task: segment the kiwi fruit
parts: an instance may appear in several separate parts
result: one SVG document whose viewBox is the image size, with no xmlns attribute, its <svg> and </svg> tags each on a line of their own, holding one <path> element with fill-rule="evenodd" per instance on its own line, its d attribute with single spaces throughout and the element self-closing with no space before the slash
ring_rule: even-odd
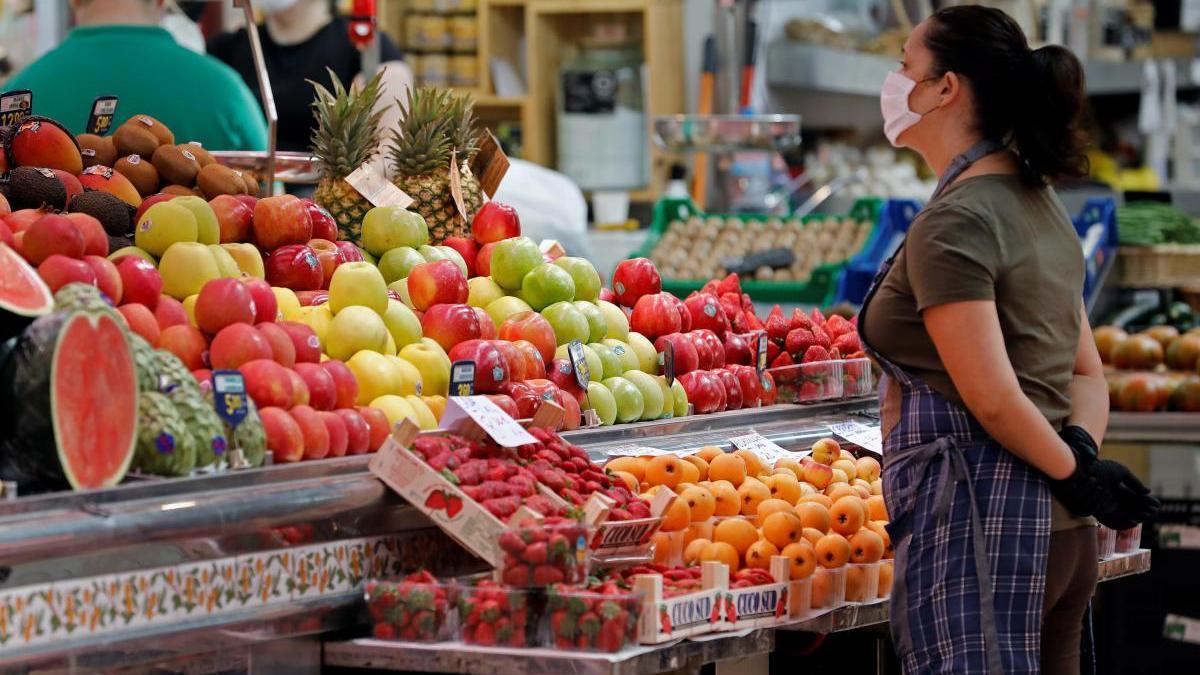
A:
<svg viewBox="0 0 1200 675">
<path fill-rule="evenodd" d="M 133 231 L 133 222 L 134 210 L 121 199 L 109 193 L 100 191 L 88 191 L 74 197 L 70 202 L 69 211 L 85 213 L 98 219 L 109 236 L 125 236 Z"/>
<path fill-rule="evenodd" d="M 118 158 L 117 150 L 112 137 L 103 137 L 92 134 L 81 134 L 75 138 L 79 144 L 84 168 L 95 165 L 112 166 Z"/>
<path fill-rule="evenodd" d="M 67 201 L 67 189 L 51 169 L 28 167 L 16 167 L 9 173 L 8 200 L 13 211 L 30 208 L 60 211 L 65 208 Z"/>
<path fill-rule="evenodd" d="M 242 181 L 245 188 L 245 194 L 257 197 L 259 192 L 259 186 L 257 178 L 253 172 L 241 170 L 235 170 L 235 172 Z"/>
<path fill-rule="evenodd" d="M 203 148 L 199 142 L 193 141 L 175 146 L 182 150 L 186 150 L 192 153 L 199 164 L 201 168 L 213 163 L 215 161 L 212 156 L 207 150 Z"/>
<path fill-rule="evenodd" d="M 231 168 L 215 163 L 202 168 L 197 177 L 198 186 L 206 199 L 212 199 L 217 196 L 225 194 L 236 195 L 245 193 L 245 185 L 241 178 Z"/>
<path fill-rule="evenodd" d="M 127 125 L 134 125 L 149 131 L 156 137 L 158 146 L 166 144 L 173 145 L 175 142 L 174 135 L 167 126 L 158 120 L 148 115 L 142 114 L 138 114 L 133 116 L 124 123 Z"/>
<path fill-rule="evenodd" d="M 113 168 L 129 179 L 141 196 L 145 197 L 155 193 L 158 189 L 160 177 L 155 165 L 135 154 L 119 159 Z"/>
<path fill-rule="evenodd" d="M 200 166 L 194 154 L 189 149 L 182 149 L 182 146 L 162 145 L 157 148 L 153 156 L 153 163 L 163 181 L 169 184 L 189 186 L 195 185 Z"/>
<path fill-rule="evenodd" d="M 187 186 L 176 184 L 172 184 L 163 187 L 160 191 L 165 194 L 180 196 L 203 196 L 199 191 Z"/>
<path fill-rule="evenodd" d="M 134 154 L 145 157 L 152 157 L 156 149 L 160 144 L 157 137 L 151 132 L 142 126 L 127 121 L 115 131 L 112 138 L 119 156 L 126 156 Z"/>
</svg>

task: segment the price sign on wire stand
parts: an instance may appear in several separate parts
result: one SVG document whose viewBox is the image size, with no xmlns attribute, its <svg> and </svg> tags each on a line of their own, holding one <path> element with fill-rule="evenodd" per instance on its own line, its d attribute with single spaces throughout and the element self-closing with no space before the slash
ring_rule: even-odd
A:
<svg viewBox="0 0 1200 675">
<path fill-rule="evenodd" d="M 574 376 L 578 385 L 586 392 L 590 378 L 590 369 L 587 363 L 583 348 L 582 342 L 577 339 L 571 341 L 568 346 L 568 353 L 574 372 Z"/>
<path fill-rule="evenodd" d="M 0 126 L 14 126 L 32 114 L 32 105 L 33 95 L 30 90 L 14 90 L 0 94 Z"/>
<path fill-rule="evenodd" d="M 449 391 L 451 396 L 462 397 L 474 395 L 475 363 L 471 360 L 461 360 L 452 364 L 451 377 Z"/>
<path fill-rule="evenodd" d="M 118 97 L 113 95 L 106 95 L 95 98 L 86 126 L 87 133 L 103 136 L 111 129 L 112 123 L 118 104 Z"/>
<path fill-rule="evenodd" d="M 234 370 L 216 370 L 212 377 L 215 410 L 219 417 L 231 427 L 235 428 L 248 416 L 248 409 L 244 377 L 241 372 Z"/>
<path fill-rule="evenodd" d="M 456 424 L 468 419 L 472 420 L 477 425 L 498 444 L 504 447 L 517 447 L 523 445 L 537 443 L 537 439 L 531 435 L 511 417 L 485 396 L 473 396 L 461 397 L 453 396 L 448 399 L 441 423 L 441 427 L 454 430 Z"/>
<path fill-rule="evenodd" d="M 879 455 L 883 454 L 881 431 L 879 427 L 872 427 L 852 421 L 830 425 L 829 429 L 832 434 L 848 442 Z"/>
<path fill-rule="evenodd" d="M 667 385 L 672 386 L 676 378 L 675 358 L 673 342 L 667 341 L 664 346 L 664 351 L 659 353 L 659 364 L 662 366 Z"/>
<path fill-rule="evenodd" d="M 758 375 L 761 376 L 763 372 L 767 367 L 768 343 L 768 336 L 766 332 L 760 332 L 756 341 L 756 357 L 755 362 Z"/>
<path fill-rule="evenodd" d="M 796 458 L 795 454 L 789 452 L 758 433 L 753 431 L 748 434 L 732 437 L 728 440 L 738 449 L 750 451 L 773 467 L 775 462 L 782 458 Z"/>
</svg>

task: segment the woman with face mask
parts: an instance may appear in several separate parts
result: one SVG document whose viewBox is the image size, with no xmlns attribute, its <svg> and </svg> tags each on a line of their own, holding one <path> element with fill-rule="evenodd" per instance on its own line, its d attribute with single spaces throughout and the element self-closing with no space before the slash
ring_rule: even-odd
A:
<svg viewBox="0 0 1200 675">
<path fill-rule="evenodd" d="M 278 114 L 277 145 L 280 150 L 305 151 L 309 150 L 311 130 L 314 125 L 311 106 L 315 94 L 310 79 L 332 89 L 327 68 L 332 70 L 344 84 L 351 82 L 362 71 L 362 55 L 349 38 L 349 24 L 345 19 L 336 15 L 330 0 L 255 0 L 254 7 L 265 14 L 265 21 L 259 32 Z M 208 43 L 208 52 L 238 72 L 258 97 L 259 91 L 247 34 L 244 28 L 236 32 L 219 35 Z M 384 71 L 385 95 L 380 99 L 390 105 L 395 98 L 403 98 L 404 89 L 411 84 L 412 75 L 395 44 L 380 30 L 380 66 Z"/>
<path fill-rule="evenodd" d="M 890 617 L 894 640 L 906 673 L 1080 673 L 1081 625 L 1097 578 L 1095 520 L 1120 529 L 1144 520 L 1158 505 L 1126 468 L 1095 456 L 1108 421 L 1108 392 L 1081 298 L 1084 270 L 1079 241 L 1067 213 L 1048 184 L 1086 175 L 1085 136 L 1079 125 L 1085 99 L 1081 63 L 1067 50 L 1052 45 L 1031 51 L 1019 26 L 1001 11 L 976 5 L 942 9 L 914 29 L 905 45 L 900 69 L 886 77 L 881 100 L 885 133 L 892 143 L 918 152 L 941 179 L 935 196 L 912 224 L 905 243 L 880 272 L 860 315 L 859 332 L 885 373 L 880 390 L 884 440 L 884 484 L 896 565 Z"/>
</svg>

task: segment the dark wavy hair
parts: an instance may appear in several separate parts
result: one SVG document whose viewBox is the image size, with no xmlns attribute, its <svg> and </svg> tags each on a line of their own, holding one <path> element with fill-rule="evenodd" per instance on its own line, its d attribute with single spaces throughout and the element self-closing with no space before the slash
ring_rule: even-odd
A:
<svg viewBox="0 0 1200 675">
<path fill-rule="evenodd" d="M 1069 51 L 1056 45 L 1030 50 L 1024 33 L 1013 19 L 998 9 L 972 5 L 942 8 L 931 16 L 924 42 L 933 55 L 936 76 L 952 71 L 971 82 L 978 130 L 983 136 L 1008 142 L 1022 160 L 1022 176 L 1032 185 L 1086 176 L 1089 168 L 1086 152 L 1090 139 L 1082 127 L 1086 106 L 1085 80 L 1081 62 Z"/>
</svg>

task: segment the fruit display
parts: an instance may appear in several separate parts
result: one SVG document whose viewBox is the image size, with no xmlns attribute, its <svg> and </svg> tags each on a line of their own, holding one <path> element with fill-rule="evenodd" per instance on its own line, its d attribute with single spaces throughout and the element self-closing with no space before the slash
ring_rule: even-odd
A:
<svg viewBox="0 0 1200 675">
<path fill-rule="evenodd" d="M 464 586 L 459 589 L 457 606 L 462 642 L 473 645 L 519 647 L 533 646 L 536 641 L 536 621 L 529 607 L 532 591 L 508 588 L 490 580 L 482 580 L 471 586 Z"/>
<path fill-rule="evenodd" d="M 372 159 L 377 153 L 381 138 L 380 123 L 384 110 L 375 108 L 382 91 L 381 75 L 376 75 L 361 90 L 348 91 L 335 73 L 330 69 L 329 74 L 333 87 L 332 92 L 319 83 L 313 83 L 315 94 L 313 109 L 316 125 L 312 138 L 312 150 L 320 165 L 321 179 L 313 194 L 314 200 L 326 208 L 337 225 L 340 239 L 359 244 L 362 220 L 373 205 L 344 180 L 349 174 Z"/>
<path fill-rule="evenodd" d="M 578 649 L 614 653 L 637 643 L 638 623 L 642 602 L 641 594 L 622 587 L 610 580 L 594 584 L 585 590 L 560 585 L 551 587 L 547 592 L 546 607 L 546 645 L 568 650 Z"/>
<path fill-rule="evenodd" d="M 442 583 L 426 569 L 404 576 L 400 581 L 372 580 L 366 583 L 364 590 L 368 611 L 373 624 L 373 636 L 379 639 L 392 639 L 422 641 L 432 641 L 451 638 L 453 631 L 452 619 L 456 602 L 456 586 Z"/>
<path fill-rule="evenodd" d="M 499 573 L 505 585 L 516 587 L 545 587 L 557 584 L 579 585 L 586 580 L 588 572 L 588 544 L 591 539 L 589 528 L 575 520 L 564 518 L 549 518 L 538 521 L 525 519 L 517 523 L 501 536 L 499 543 L 506 555 Z"/>
<path fill-rule="evenodd" d="M 1193 328 L 1184 333 L 1170 325 L 1156 325 L 1132 335 L 1114 325 L 1095 328 L 1094 335 L 1097 348 L 1105 365 L 1112 409 L 1128 412 L 1152 412 L 1164 410 L 1178 412 L 1200 412 L 1200 328 Z"/>
</svg>

